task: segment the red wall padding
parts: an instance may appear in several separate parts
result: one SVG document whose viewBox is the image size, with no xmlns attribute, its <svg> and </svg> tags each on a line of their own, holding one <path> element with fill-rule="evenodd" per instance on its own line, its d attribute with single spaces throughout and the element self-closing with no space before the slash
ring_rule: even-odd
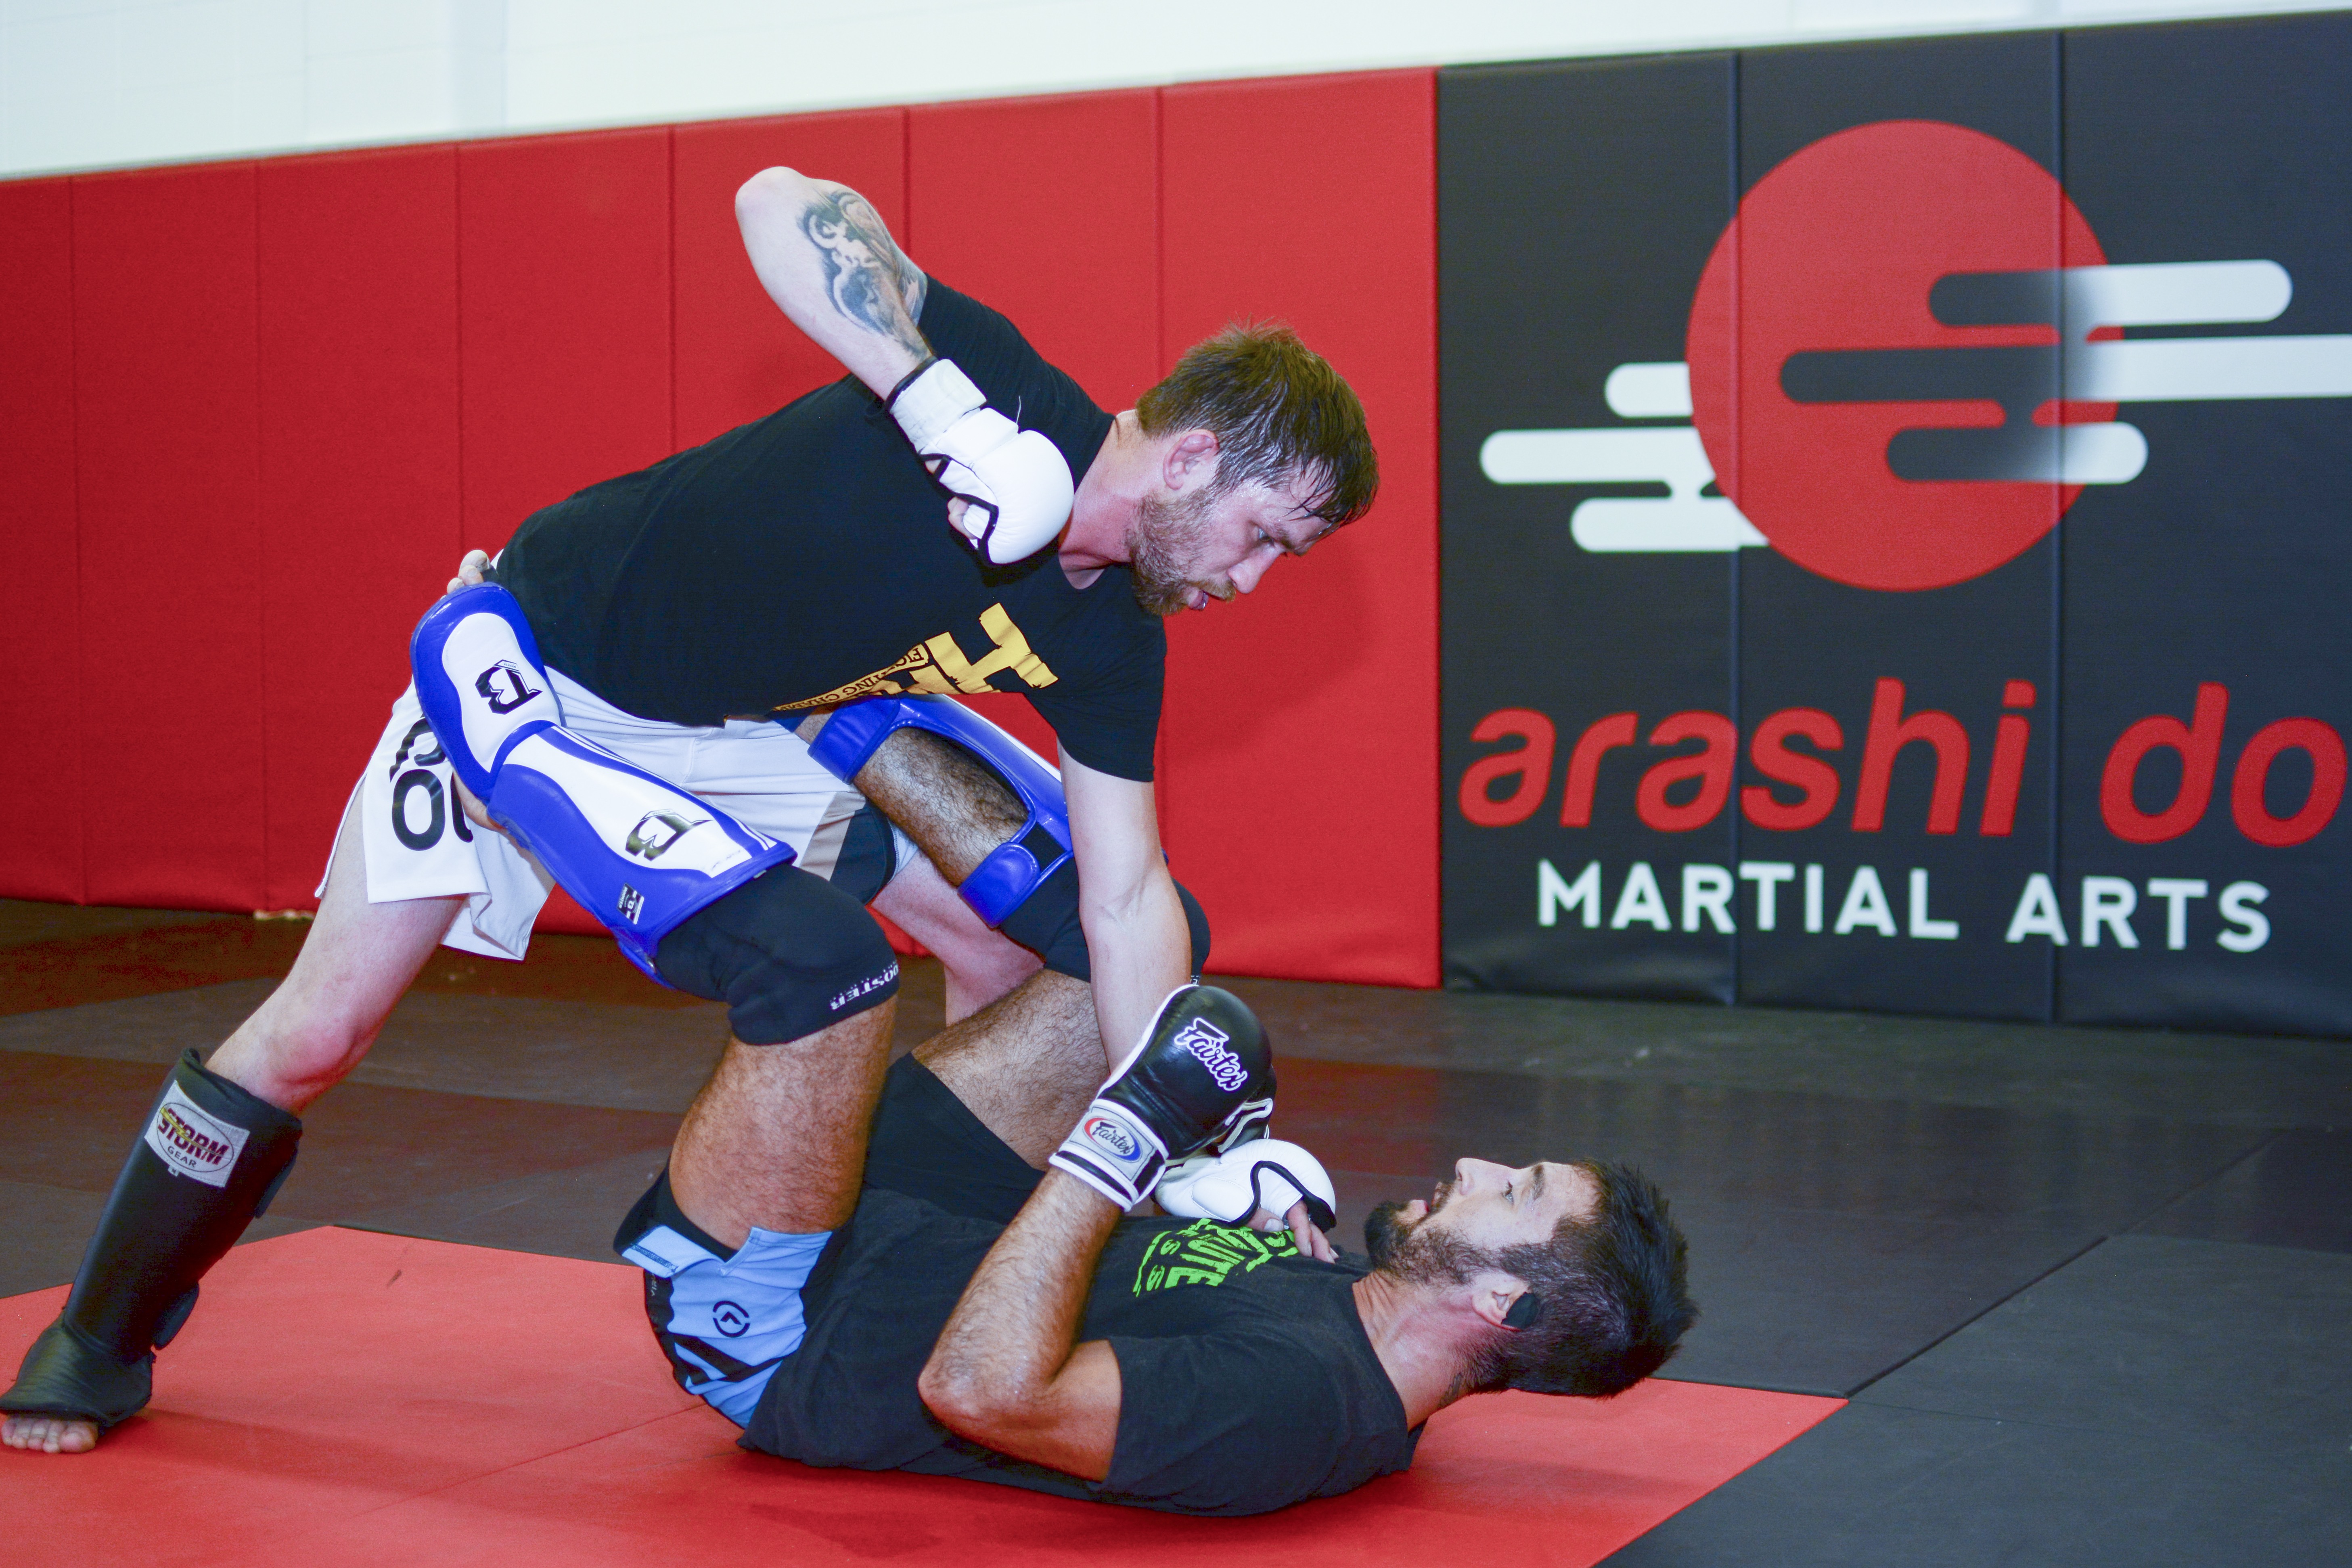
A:
<svg viewBox="0 0 2352 1568">
<path fill-rule="evenodd" d="M 1438 628 L 1435 353 L 1434 72 L 1418 71 L 1171 89 L 1163 95 L 1162 216 L 1167 357 L 1233 320 L 1271 316 L 1290 322 L 1348 378 L 1366 404 L 1384 476 L 1376 510 L 1297 563 L 1279 563 L 1248 600 L 1182 617 L 1171 626 L 1162 808 L 1178 865 L 1216 921 L 1217 968 L 1268 975 L 1431 986 L 1439 981 Z"/>
<path fill-rule="evenodd" d="M 458 518 L 458 334 L 457 153 L 446 146 L 272 161 L 259 167 L 261 519 L 267 792 L 266 905 L 314 908 L 313 894 L 349 791 L 408 676 L 404 645 L 417 617 L 439 595 L 463 546 Z"/>
<path fill-rule="evenodd" d="M 0 185 L 0 469 L 9 476 L 4 530 L 10 591 L 0 633 L 0 816 L 15 826 L 0 853 L 0 892 L 48 900 L 79 901 L 84 897 L 82 793 L 79 749 L 79 597 L 73 436 L 72 215 L 69 182 L 47 179 Z"/>
<path fill-rule="evenodd" d="M 1159 339 L 1158 92 L 1129 91 L 919 108 L 908 113 L 908 255 L 940 279 L 1010 316 L 1043 355 L 1073 375 L 1106 409 L 1126 409 L 1163 374 Z"/>
<path fill-rule="evenodd" d="M 11 539 L 26 577 L 66 585 L 9 626 L 19 734 L 57 720 L 26 690 L 75 689 L 82 788 L 56 787 L 76 763 L 15 747 L 0 768 L 0 797 L 50 831 L 13 835 L 0 853 L 0 894 L 200 907 L 303 906 L 357 766 L 400 680 L 404 633 L 465 546 L 499 547 L 535 508 L 764 413 L 839 373 L 768 303 L 740 249 L 730 195 L 751 172 L 782 162 L 866 194 L 927 268 L 1003 310 L 1108 407 L 1126 408 L 1190 342 L 1236 317 L 1286 318 L 1351 379 L 1370 407 L 1386 478 L 1377 511 L 1251 596 L 1174 626 L 1159 793 L 1176 868 L 1211 909 L 1221 971 L 1425 985 L 1438 979 L 1433 74 L 1424 71 L 1113 93 L 556 136 L 0 185 L 1 299 L 11 366 L 6 440 L 23 516 Z M 1017 698 L 977 704 L 1049 755 L 1053 736 Z M 560 895 L 541 926 L 592 929 Z"/>
<path fill-rule="evenodd" d="M 908 112 L 908 219 L 901 238 L 913 259 L 945 281 L 1007 314 L 1044 355 L 1071 374 L 1106 409 L 1125 410 L 1163 373 L 1159 346 L 1158 92 L 1129 91 L 919 108 Z M 1056 755 L 1053 731 L 1022 698 L 997 695 L 971 704 L 1051 760 Z"/>
<path fill-rule="evenodd" d="M 264 790 L 257 423 L 255 165 L 239 163 L 78 179 L 74 183 L 75 415 L 82 603 L 80 683 L 69 706 L 81 725 L 87 899 L 100 903 L 253 910 L 262 902 Z"/>
<path fill-rule="evenodd" d="M 673 450 L 670 132 L 664 128 L 469 143 L 458 148 L 464 526 L 467 545 L 497 550 L 530 513 L 586 485 L 646 466 Z"/>
<path fill-rule="evenodd" d="M 784 117 L 678 127 L 674 135 L 675 208 L 677 441 L 682 447 L 708 440 L 841 376 L 843 368 L 789 322 L 764 293 L 747 258 L 733 213 L 733 193 L 761 169 L 780 164 L 848 185 L 864 195 L 898 234 L 905 225 L 905 111 L 890 109 L 815 116 Z"/>
</svg>

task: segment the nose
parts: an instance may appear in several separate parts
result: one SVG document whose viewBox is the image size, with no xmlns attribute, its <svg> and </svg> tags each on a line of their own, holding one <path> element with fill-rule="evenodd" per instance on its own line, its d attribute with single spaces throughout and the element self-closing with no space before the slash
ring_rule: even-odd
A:
<svg viewBox="0 0 2352 1568">
<path fill-rule="evenodd" d="M 1247 557 L 1230 573 L 1229 579 L 1235 590 L 1244 595 L 1251 593 L 1271 565 L 1274 558 L 1271 551 L 1259 551 Z"/>
<path fill-rule="evenodd" d="M 1488 1185 L 1498 1183 L 1509 1175 L 1508 1169 L 1490 1162 L 1465 1157 L 1458 1159 L 1455 1165 L 1456 1190 L 1465 1193 L 1482 1191 Z"/>
</svg>

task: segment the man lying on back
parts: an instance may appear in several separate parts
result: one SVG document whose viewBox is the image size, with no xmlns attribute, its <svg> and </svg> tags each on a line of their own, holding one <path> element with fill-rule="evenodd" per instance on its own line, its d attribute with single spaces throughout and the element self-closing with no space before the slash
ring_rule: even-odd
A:
<svg viewBox="0 0 2352 1568">
<path fill-rule="evenodd" d="M 896 1063 L 887 1079 L 854 1212 L 837 1231 L 798 1235 L 763 1226 L 760 1195 L 837 1169 L 788 1131 L 751 1172 L 728 1170 L 682 1135 L 672 1166 L 634 1209 L 615 1245 L 648 1272 L 648 1312 L 679 1383 L 744 1427 L 744 1446 L 813 1464 L 964 1476 L 1079 1498 L 1189 1513 L 1242 1516 L 1341 1492 L 1410 1465 L 1424 1421 L 1464 1395 L 1507 1388 L 1596 1397 L 1618 1394 L 1662 1365 L 1696 1314 L 1685 1292 L 1685 1243 L 1654 1185 L 1626 1166 L 1551 1162 L 1517 1168 L 1465 1158 L 1428 1199 L 1382 1205 L 1367 1223 L 1369 1259 L 1333 1253 L 1329 1182 L 1305 1150 L 1260 1136 L 1274 1090 L 1270 1054 L 1255 1019 L 1230 993 L 1196 984 L 1172 994 L 1108 1082 L 1085 983 L 1048 970 Z M 1160 1183 L 1175 1217 L 1122 1218 Z"/>
</svg>

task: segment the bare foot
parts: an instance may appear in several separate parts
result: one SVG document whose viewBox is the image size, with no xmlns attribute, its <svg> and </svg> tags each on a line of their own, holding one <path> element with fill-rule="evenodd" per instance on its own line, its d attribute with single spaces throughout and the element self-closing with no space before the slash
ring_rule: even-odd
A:
<svg viewBox="0 0 2352 1568">
<path fill-rule="evenodd" d="M 97 1445 L 98 1428 L 93 1422 L 49 1416 L 8 1416 L 0 1426 L 0 1441 L 8 1447 L 50 1454 L 88 1452 Z"/>
</svg>

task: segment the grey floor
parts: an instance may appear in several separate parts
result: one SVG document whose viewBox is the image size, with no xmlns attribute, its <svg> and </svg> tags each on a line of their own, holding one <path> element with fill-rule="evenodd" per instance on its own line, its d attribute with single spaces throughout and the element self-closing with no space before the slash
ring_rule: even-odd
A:
<svg viewBox="0 0 2352 1568">
<path fill-rule="evenodd" d="M 2352 1044 L 1594 1002 L 1227 979 L 1265 1017 L 1282 1057 L 1281 1128 L 1335 1168 L 1346 1227 L 1381 1198 L 1419 1195 L 1459 1156 L 1628 1158 L 1662 1183 L 1689 1238 L 1703 1320 L 1669 1371 L 1675 1378 L 1847 1397 L 1846 1409 L 1619 1553 L 1627 1564 L 2352 1563 Z M 607 1261 L 613 1225 L 652 1174 L 724 1034 L 723 1013 L 596 968 L 610 952 L 580 940 L 522 969 L 590 975 L 566 996 L 464 977 L 408 996 L 355 1079 L 312 1110 L 299 1165 L 257 1236 L 327 1223 Z M 270 991 L 269 978 L 238 978 L 90 1003 L 0 1012 L 0 1295 L 63 1283 L 167 1061 L 215 1044 Z M 50 998 L 102 948 L 110 974 L 138 967 L 137 942 L 170 939 L 184 978 L 189 942 L 250 939 L 229 923 L 0 903 L 0 985 Z M 899 1014 L 902 1047 L 938 1026 L 939 973 L 912 964 Z"/>
</svg>

